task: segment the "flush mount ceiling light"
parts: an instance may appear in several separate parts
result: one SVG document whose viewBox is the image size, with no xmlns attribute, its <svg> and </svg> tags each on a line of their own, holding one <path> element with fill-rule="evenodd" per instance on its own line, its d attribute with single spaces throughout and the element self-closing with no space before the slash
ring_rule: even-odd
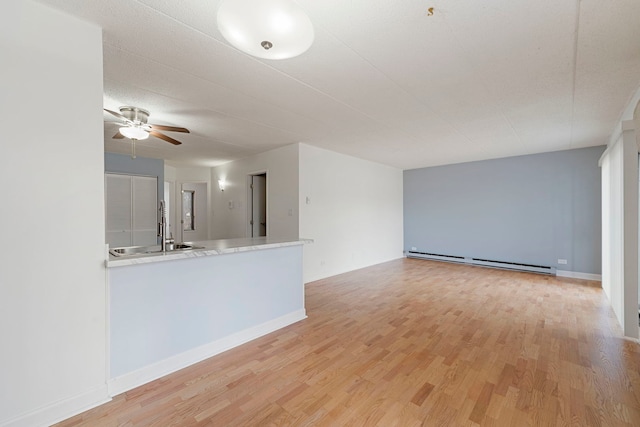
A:
<svg viewBox="0 0 640 427">
<path fill-rule="evenodd" d="M 223 0 L 218 10 L 217 21 L 219 30 L 229 43 L 240 50 L 253 56 L 266 59 L 285 59 L 297 56 L 305 52 L 311 45 L 314 39 L 314 32 L 312 23 L 304 11 L 293 0 Z"/>
</svg>

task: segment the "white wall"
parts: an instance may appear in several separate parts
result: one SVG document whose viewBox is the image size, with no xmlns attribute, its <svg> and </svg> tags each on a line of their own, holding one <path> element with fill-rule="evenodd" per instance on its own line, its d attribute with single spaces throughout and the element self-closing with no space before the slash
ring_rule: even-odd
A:
<svg viewBox="0 0 640 427">
<path fill-rule="evenodd" d="M 0 425 L 47 425 L 107 399 L 106 376 L 104 171 L 102 93 L 102 48 L 101 29 L 31 1 L 3 2 L 0 8 L 0 116 L 4 125 L 0 161 L 1 198 L 5 202 L 0 212 L 0 223 L 9 224 L 3 231 L 0 249 L 0 334 L 2 341 L 0 355 Z"/>
<path fill-rule="evenodd" d="M 164 169 L 164 177 L 165 181 L 175 182 L 176 180 L 177 172 L 177 168 L 169 165 L 168 166 L 165 162 Z"/>
<path fill-rule="evenodd" d="M 199 183 L 203 182 L 207 184 L 208 189 L 207 208 L 207 219 L 208 235 L 211 239 L 212 203 L 210 194 L 212 185 L 211 182 L 211 169 L 206 167 L 176 167 L 164 164 L 164 178 L 165 182 L 169 182 L 172 187 L 170 191 L 172 195 L 172 199 L 170 202 L 170 222 L 173 228 L 171 232 L 176 239 L 179 235 L 177 227 L 181 220 L 180 209 L 180 199 L 175 195 L 180 195 L 180 191 L 182 183 Z"/>
<path fill-rule="evenodd" d="M 621 298 L 612 294 L 618 290 L 611 285 L 617 281 L 613 277 L 614 272 L 618 271 L 616 266 L 613 265 L 619 257 L 612 257 L 613 238 L 612 234 L 615 230 L 612 217 L 614 206 L 618 206 L 614 201 L 616 198 L 613 193 L 616 187 L 611 186 L 614 179 L 611 168 L 612 158 L 608 153 L 601 158 L 600 163 L 602 177 L 601 184 L 602 188 L 601 192 L 602 198 L 601 208 L 602 230 L 602 275 L 601 284 L 604 292 L 607 296 L 619 320 L 622 318 L 621 311 L 613 307 L 613 302 Z"/>
<path fill-rule="evenodd" d="M 603 198 L 602 202 L 603 224 L 603 274 L 602 278 L 603 288 L 622 327 L 625 336 L 635 338 L 639 337 L 638 318 L 638 226 L 638 149 L 633 122 L 627 120 L 620 124 L 622 130 L 619 138 L 611 143 L 601 158 Z"/>
<path fill-rule="evenodd" d="M 623 248 L 623 219 L 622 180 L 622 142 L 620 137 L 601 160 L 602 176 L 602 201 L 603 263 L 602 286 L 621 325 L 624 323 L 623 262 L 622 252 Z"/>
<path fill-rule="evenodd" d="M 300 237 L 315 239 L 313 243 L 304 246 L 304 280 L 307 282 L 403 257 L 403 174 L 402 170 L 306 145 L 300 143 L 300 178 L 299 182 L 300 216 Z"/>
<path fill-rule="evenodd" d="M 211 175 L 211 168 L 205 167 L 175 167 L 175 177 L 176 181 L 181 182 L 205 182 L 210 183 Z"/>
<path fill-rule="evenodd" d="M 638 237 L 639 223 L 638 209 L 639 195 L 639 166 L 638 149 L 633 122 L 624 122 L 629 124 L 629 129 L 624 131 L 622 135 L 623 143 L 623 198 L 624 202 L 623 209 L 623 215 L 624 221 L 623 225 L 624 287 L 624 318 L 623 329 L 626 336 L 638 339 L 640 335 L 638 319 L 638 269 L 639 265 L 638 252 L 639 241 Z"/>
<path fill-rule="evenodd" d="M 213 239 L 223 238 L 246 237 L 248 230 L 248 175 L 267 171 L 267 211 L 268 235 L 274 237 L 300 237 L 314 239 L 315 243 L 304 246 L 304 280 L 307 282 L 402 257 L 402 238 L 403 224 L 402 205 L 403 179 L 401 170 L 302 144 L 295 144 L 216 167 L 211 170 L 213 214 L 211 235 Z M 224 192 L 220 191 L 217 184 L 220 179 L 227 181 Z"/>
<path fill-rule="evenodd" d="M 304 293 L 302 278 L 302 246 L 290 246 L 171 261 L 115 267 L 110 269 L 111 374 L 110 389 L 113 394 L 128 390 L 305 318 Z M 178 334 L 166 331 L 181 331 Z M 186 312 L 180 308 L 189 308 Z"/>
<path fill-rule="evenodd" d="M 213 239 L 248 237 L 248 203 L 249 191 L 248 176 L 252 174 L 267 172 L 267 234 L 271 237 L 298 237 L 298 145 L 294 144 L 236 161 L 230 162 L 211 169 L 211 187 L 213 215 L 210 232 Z M 219 179 L 223 179 L 227 182 L 224 192 L 220 191 L 218 184 Z"/>
</svg>

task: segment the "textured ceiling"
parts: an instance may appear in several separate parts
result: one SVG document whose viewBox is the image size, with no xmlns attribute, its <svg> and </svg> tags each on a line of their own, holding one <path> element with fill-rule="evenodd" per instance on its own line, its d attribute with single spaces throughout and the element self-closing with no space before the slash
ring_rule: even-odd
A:
<svg viewBox="0 0 640 427">
<path fill-rule="evenodd" d="M 476 0 L 298 0 L 315 25 L 316 39 L 310 50 L 298 57 L 278 62 L 253 58 L 231 47 L 216 29 L 217 0 L 123 0 L 39 0 L 104 28 L 104 106 L 114 110 L 126 104 L 150 110 L 150 123 L 189 127 L 193 134 L 166 133 L 184 142 L 177 147 L 152 137 L 138 143 L 138 155 L 165 159 L 169 164 L 211 166 L 293 143 L 302 142 L 404 169 L 606 144 L 622 111 L 640 84 L 640 1 Z M 118 126 L 105 124 L 105 150 L 112 152 L 129 153 L 129 140 L 112 140 Z"/>
</svg>

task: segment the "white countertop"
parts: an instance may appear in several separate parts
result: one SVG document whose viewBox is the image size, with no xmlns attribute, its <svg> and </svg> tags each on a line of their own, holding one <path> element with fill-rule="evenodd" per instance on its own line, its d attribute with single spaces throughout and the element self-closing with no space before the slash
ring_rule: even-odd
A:
<svg viewBox="0 0 640 427">
<path fill-rule="evenodd" d="M 193 258 L 259 250 L 282 247 L 300 245 L 314 242 L 310 239 L 284 239 L 265 237 L 259 237 L 255 238 L 242 238 L 213 240 L 189 242 L 195 246 L 203 247 L 199 249 L 167 252 L 165 253 L 141 254 L 118 257 L 110 255 L 106 263 L 106 267 L 115 267 L 160 262 L 174 260 Z"/>
</svg>

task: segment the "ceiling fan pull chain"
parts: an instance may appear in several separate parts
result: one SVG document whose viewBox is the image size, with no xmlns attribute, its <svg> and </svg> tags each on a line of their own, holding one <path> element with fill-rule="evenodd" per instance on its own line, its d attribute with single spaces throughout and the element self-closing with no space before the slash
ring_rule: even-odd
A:
<svg viewBox="0 0 640 427">
<path fill-rule="evenodd" d="M 136 158 L 135 150 L 135 146 L 136 140 L 134 139 L 132 139 L 132 147 L 131 158 L 134 159 Z"/>
</svg>

